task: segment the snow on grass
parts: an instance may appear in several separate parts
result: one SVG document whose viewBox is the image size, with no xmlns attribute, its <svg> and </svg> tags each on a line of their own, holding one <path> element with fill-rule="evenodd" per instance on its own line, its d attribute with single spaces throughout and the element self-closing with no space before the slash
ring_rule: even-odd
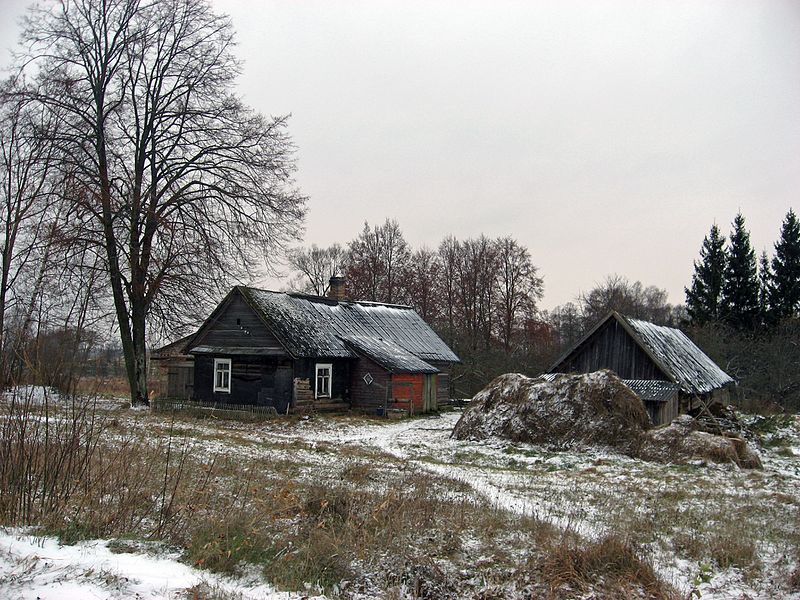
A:
<svg viewBox="0 0 800 600">
<path fill-rule="evenodd" d="M 155 556 L 126 552 L 116 553 L 111 551 L 108 540 L 85 541 L 72 546 L 60 545 L 55 538 L 30 535 L 19 529 L 0 530 L 0 597 L 10 600 L 84 600 L 88 598 L 103 599 L 168 599 L 189 597 L 188 590 L 204 585 L 242 600 L 288 600 L 294 598 L 312 598 L 306 594 L 278 592 L 263 582 L 256 580 L 249 582 L 224 577 L 201 571 L 181 563 L 177 554 L 166 552 Z M 322 600 L 325 596 L 313 596 L 318 600 Z"/>
<path fill-rule="evenodd" d="M 14 387 L 0 393 L 0 402 L 8 404 L 13 402 L 33 407 L 50 406 L 61 406 L 66 405 L 74 401 L 81 405 L 86 404 L 107 410 L 112 410 L 123 406 L 130 407 L 130 399 L 97 395 L 83 395 L 71 396 L 65 395 L 55 388 L 47 386 L 35 385 L 24 385 Z"/>
<path fill-rule="evenodd" d="M 359 420 L 310 420 L 291 428 L 269 425 L 263 436 L 341 447 L 356 446 L 375 448 L 409 464 L 468 484 L 477 496 L 494 506 L 539 519 L 594 539 L 610 532 L 621 532 L 641 545 L 665 580 L 687 593 L 694 589 L 713 600 L 744 597 L 768 599 L 784 594 L 781 578 L 796 568 L 800 496 L 800 458 L 784 452 L 763 451 L 764 471 L 743 470 L 733 465 L 665 465 L 646 462 L 604 450 L 554 452 L 535 445 L 512 443 L 496 439 L 480 442 L 451 440 L 450 432 L 461 414 L 457 412 L 390 423 Z M 704 560 L 681 558 L 681 553 L 708 552 L 707 548 L 680 550 L 682 537 L 720 537 L 724 545 L 732 527 L 735 535 L 738 527 L 745 544 L 752 540 L 756 573 L 734 566 L 719 567 Z M 780 433 L 797 443 L 800 428 L 788 428 Z"/>
<path fill-rule="evenodd" d="M 704 599 L 800 597 L 800 593 L 787 596 L 785 580 L 797 566 L 800 516 L 800 423 L 788 424 L 772 435 L 786 441 L 779 446 L 762 450 L 763 471 L 742 470 L 734 465 L 667 465 L 648 463 L 606 450 L 554 452 L 540 446 L 493 439 L 481 442 L 452 440 L 450 434 L 461 413 L 453 412 L 442 415 L 395 421 L 355 417 L 325 417 L 295 420 L 279 419 L 256 423 L 187 419 L 137 413 L 118 417 L 148 431 L 172 429 L 176 435 L 187 437 L 202 455 L 226 454 L 290 469 L 294 478 L 311 481 L 337 480 L 348 463 L 366 464 L 376 473 L 412 466 L 463 483 L 478 502 L 536 518 L 595 540 L 612 531 L 634 542 L 662 576 L 685 595 L 695 588 Z M 53 539 L 17 539 L 12 531 L 0 539 L 0 598 L 71 598 L 51 590 L 81 581 L 102 598 L 169 597 L 203 580 L 246 598 L 290 598 L 263 587 L 247 587 L 244 583 L 210 575 L 177 562 L 174 556 L 112 555 L 104 541 L 60 549 Z M 721 557 L 732 564 L 717 565 L 707 557 L 715 543 L 726 553 L 725 544 L 736 537 L 753 556 L 749 564 L 738 565 L 739 556 Z M 379 476 L 357 482 L 380 490 L 382 483 Z M 147 577 L 149 573 L 169 574 L 168 581 Z M 137 560 L 149 565 L 141 576 Z M 26 581 L 18 588 L 2 587 Z M 75 597 L 92 597 L 89 592 Z"/>
</svg>

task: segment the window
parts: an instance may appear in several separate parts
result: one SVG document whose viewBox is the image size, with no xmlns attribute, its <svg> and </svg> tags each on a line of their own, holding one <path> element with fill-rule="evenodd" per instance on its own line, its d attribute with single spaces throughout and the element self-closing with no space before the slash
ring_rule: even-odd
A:
<svg viewBox="0 0 800 600">
<path fill-rule="evenodd" d="M 213 391 L 230 393 L 231 359 L 214 359 L 214 384 Z"/>
<path fill-rule="evenodd" d="M 315 398 L 331 398 L 332 364 L 316 364 L 316 379 Z"/>
</svg>

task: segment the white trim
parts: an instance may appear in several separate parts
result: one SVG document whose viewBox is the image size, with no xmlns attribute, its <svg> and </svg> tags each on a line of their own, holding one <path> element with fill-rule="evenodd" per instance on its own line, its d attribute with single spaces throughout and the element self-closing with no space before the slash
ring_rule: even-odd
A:
<svg viewBox="0 0 800 600">
<path fill-rule="evenodd" d="M 232 366 L 230 358 L 215 358 L 214 361 L 213 378 L 212 382 L 213 386 L 213 391 L 216 392 L 231 393 L 231 384 Z M 227 374 L 227 386 L 224 385 L 217 386 L 218 365 L 227 365 L 227 370 L 220 371 L 220 373 Z M 223 384 L 225 383 L 223 376 Z"/>
<path fill-rule="evenodd" d="M 315 366 L 315 381 L 314 388 L 315 398 L 332 398 L 332 363 L 317 363 Z M 328 369 L 327 394 L 320 394 L 319 385 L 319 373 L 321 369 Z"/>
</svg>

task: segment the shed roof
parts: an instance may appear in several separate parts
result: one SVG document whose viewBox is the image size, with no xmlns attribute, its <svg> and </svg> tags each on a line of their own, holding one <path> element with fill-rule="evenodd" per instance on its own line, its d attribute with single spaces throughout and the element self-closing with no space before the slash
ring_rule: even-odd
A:
<svg viewBox="0 0 800 600">
<path fill-rule="evenodd" d="M 429 364 L 390 340 L 365 336 L 349 336 L 343 339 L 348 345 L 353 347 L 358 352 L 367 356 L 392 373 L 426 373 L 433 374 L 440 371 Z"/>
<path fill-rule="evenodd" d="M 551 371 L 558 370 L 561 364 L 578 350 L 609 320 L 616 319 L 640 348 L 644 351 L 666 377 L 680 386 L 681 390 L 688 394 L 704 394 L 736 382 L 724 371 L 680 330 L 676 328 L 658 325 L 645 321 L 626 317 L 613 311 L 572 347 L 556 362 Z"/>
<path fill-rule="evenodd" d="M 659 364 L 686 393 L 706 393 L 733 383 L 734 379 L 725 372 L 707 355 L 679 329 L 658 325 L 642 320 L 624 318 L 635 333 L 639 341 L 648 348 Z"/>
<path fill-rule="evenodd" d="M 659 380 L 623 380 L 623 382 L 637 394 L 643 401 L 658 402 L 666 402 L 675 397 L 681 387 L 676 383 Z"/>
<path fill-rule="evenodd" d="M 161 347 L 153 349 L 151 352 L 151 359 L 159 360 L 185 356 L 186 345 L 196 334 L 196 332 L 182 337 Z"/>
<path fill-rule="evenodd" d="M 439 372 L 426 361 L 460 362 L 453 352 L 418 314 L 409 306 L 351 301 L 339 301 L 329 298 L 263 290 L 250 287 L 238 286 L 230 293 L 239 293 L 293 357 L 357 357 L 356 350 L 368 355 L 390 370 L 401 372 Z"/>
<path fill-rule="evenodd" d="M 644 401 L 659 402 L 665 402 L 671 400 L 681 387 L 676 383 L 660 380 L 639 380 L 623 379 L 623 383 L 627 386 Z M 564 375 L 564 373 L 557 373 L 552 372 L 541 374 L 539 377 L 547 381 L 553 381 L 559 376 Z"/>
</svg>

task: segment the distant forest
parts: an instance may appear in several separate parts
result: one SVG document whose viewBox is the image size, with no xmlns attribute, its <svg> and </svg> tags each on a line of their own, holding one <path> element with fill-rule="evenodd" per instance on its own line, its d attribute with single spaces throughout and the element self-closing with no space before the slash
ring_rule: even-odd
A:
<svg viewBox="0 0 800 600">
<path fill-rule="evenodd" d="M 715 224 L 703 242 L 691 281 L 686 289 L 686 305 L 670 305 L 666 290 L 612 273 L 589 291 L 577 294 L 576 299 L 548 311 L 538 309 L 545 285 L 528 249 L 512 237 L 445 238 L 434 248 L 411 248 L 396 221 L 387 219 L 382 225 L 365 224 L 358 236 L 345 245 L 300 247 L 290 253 L 289 264 L 293 272 L 287 290 L 325 296 L 331 275 L 345 275 L 349 298 L 412 305 L 464 361 L 454 369 L 453 385 L 456 396 L 471 397 L 497 374 L 514 371 L 535 375 L 547 369 L 559 355 L 612 310 L 633 317 L 683 329 L 730 374 L 740 381 L 738 401 L 762 409 L 797 409 L 800 405 L 800 327 L 797 320 L 800 309 L 800 227 L 793 211 L 788 212 L 781 228 L 773 257 L 763 254 L 757 262 L 742 215 L 735 216 L 730 236 L 726 239 Z"/>
</svg>

